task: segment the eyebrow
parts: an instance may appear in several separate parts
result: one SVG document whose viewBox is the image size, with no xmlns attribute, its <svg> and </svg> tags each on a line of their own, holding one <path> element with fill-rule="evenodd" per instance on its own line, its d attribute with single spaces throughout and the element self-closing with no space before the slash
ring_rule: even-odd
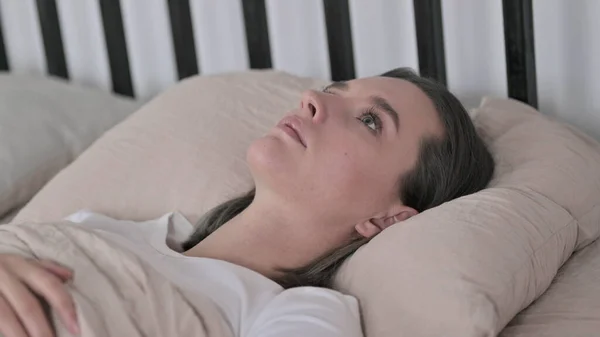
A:
<svg viewBox="0 0 600 337">
<path fill-rule="evenodd" d="M 376 107 L 379 109 L 384 111 L 393 121 L 397 132 L 399 129 L 399 116 L 396 110 L 383 98 L 379 96 L 372 96 L 371 99 Z"/>
<path fill-rule="evenodd" d="M 382 97 L 378 96 L 372 96 L 371 99 L 376 108 L 385 112 L 393 121 L 397 132 L 399 129 L 399 116 L 397 112 L 389 103 L 389 102 Z M 337 81 L 332 83 L 324 88 L 323 88 L 322 92 L 326 92 L 332 89 L 343 91 L 348 91 L 349 85 L 345 82 L 341 81 Z"/>
</svg>

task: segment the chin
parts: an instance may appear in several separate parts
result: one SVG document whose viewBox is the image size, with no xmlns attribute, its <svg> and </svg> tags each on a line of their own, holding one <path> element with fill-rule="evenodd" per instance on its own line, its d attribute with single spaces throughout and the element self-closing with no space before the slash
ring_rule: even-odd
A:
<svg viewBox="0 0 600 337">
<path fill-rule="evenodd" d="M 289 150 L 284 142 L 275 136 L 271 135 L 266 135 L 252 142 L 248 148 L 246 154 L 246 160 L 255 181 L 266 181 L 277 180 L 285 178 L 291 174 L 293 168 L 297 165 L 294 165 L 293 158 L 290 154 Z"/>
</svg>

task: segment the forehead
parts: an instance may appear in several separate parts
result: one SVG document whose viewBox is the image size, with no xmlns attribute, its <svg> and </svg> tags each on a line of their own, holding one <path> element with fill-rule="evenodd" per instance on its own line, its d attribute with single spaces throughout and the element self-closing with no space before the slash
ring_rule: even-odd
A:
<svg viewBox="0 0 600 337">
<path fill-rule="evenodd" d="M 400 129 L 406 131 L 411 129 L 419 133 L 441 134 L 443 129 L 436 109 L 432 101 L 419 87 L 408 81 L 396 78 L 382 77 L 367 77 L 348 81 L 348 93 L 358 98 L 365 97 L 379 96 L 386 100 L 398 113 L 400 120 Z"/>
</svg>

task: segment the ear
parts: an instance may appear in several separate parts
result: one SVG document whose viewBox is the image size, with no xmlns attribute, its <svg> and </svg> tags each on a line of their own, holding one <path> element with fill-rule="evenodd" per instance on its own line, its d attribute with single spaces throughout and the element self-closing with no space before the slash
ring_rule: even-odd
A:
<svg viewBox="0 0 600 337">
<path fill-rule="evenodd" d="M 394 206 L 385 214 L 357 224 L 354 229 L 362 236 L 366 238 L 371 238 L 390 226 L 394 224 L 408 219 L 418 213 L 415 209 L 401 204 L 399 204 Z"/>
</svg>

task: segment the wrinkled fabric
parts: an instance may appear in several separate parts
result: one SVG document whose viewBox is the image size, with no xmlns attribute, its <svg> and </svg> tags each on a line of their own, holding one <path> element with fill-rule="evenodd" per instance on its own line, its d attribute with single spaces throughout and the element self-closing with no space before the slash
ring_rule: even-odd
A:
<svg viewBox="0 0 600 337">
<path fill-rule="evenodd" d="M 587 337 L 600 336 L 600 242 L 599 240 L 573 255 L 559 271 L 548 290 L 533 304 L 516 316 L 501 333 L 499 337 L 535 337 L 539 336 L 550 337 Z"/>
<path fill-rule="evenodd" d="M 109 336 L 122 337 L 154 336 L 158 337 L 177 336 L 212 337 L 227 336 L 221 327 L 219 313 L 213 303 L 195 293 L 190 293 L 176 287 L 163 276 L 132 253 L 91 230 L 64 221 L 51 223 L 40 223 L 10 224 L 0 226 L 0 253 L 9 253 L 31 258 L 52 260 L 74 270 L 74 279 L 65 285 L 75 301 L 81 337 L 105 337 Z M 59 319 L 55 312 L 51 311 L 51 320 L 55 327 L 58 337 L 72 336 Z"/>
</svg>

